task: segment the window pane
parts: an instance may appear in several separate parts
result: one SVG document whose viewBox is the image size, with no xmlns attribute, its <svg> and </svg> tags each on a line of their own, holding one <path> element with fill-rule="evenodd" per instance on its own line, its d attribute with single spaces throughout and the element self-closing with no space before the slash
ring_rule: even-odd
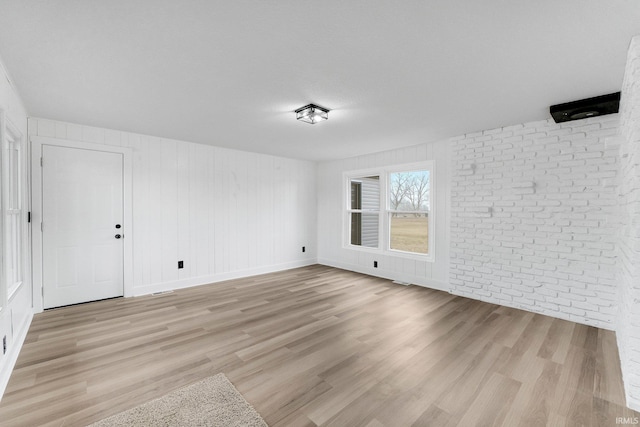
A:
<svg viewBox="0 0 640 427">
<path fill-rule="evenodd" d="M 379 210 L 380 202 L 380 183 L 379 176 L 371 176 L 367 177 L 351 178 L 351 198 L 351 209 L 366 210 Z"/>
<path fill-rule="evenodd" d="M 22 281 L 22 238 L 21 218 L 19 213 L 12 212 L 6 215 L 5 220 L 5 270 L 8 289 L 9 293 Z"/>
<path fill-rule="evenodd" d="M 350 244 L 355 245 L 376 248 L 378 247 L 379 214 L 375 213 L 351 213 L 351 220 L 350 218 L 351 229 Z"/>
<path fill-rule="evenodd" d="M 361 182 L 359 182 L 351 181 L 351 209 L 361 210 Z"/>
<path fill-rule="evenodd" d="M 20 152 L 18 149 L 17 145 L 13 143 L 9 145 L 8 154 L 8 170 L 9 174 L 8 203 L 7 209 L 20 209 L 21 205 L 20 194 L 20 187 L 19 183 L 20 177 Z"/>
<path fill-rule="evenodd" d="M 392 173 L 389 176 L 389 209 L 397 211 L 430 211 L 430 171 L 422 170 L 424 171 L 415 171 Z"/>
<path fill-rule="evenodd" d="M 414 214 L 390 213 L 390 248 L 392 249 L 421 254 L 428 254 L 428 213 Z"/>
<path fill-rule="evenodd" d="M 21 197 L 23 184 L 21 170 L 21 160 L 20 142 L 8 136 L 9 141 L 5 146 L 5 152 L 4 150 L 6 173 L 6 185 L 3 189 L 6 193 L 4 212 L 5 231 L 4 240 L 4 256 L 6 291 L 8 296 L 15 290 L 22 280 L 23 272 L 22 266 L 23 260 L 22 241 L 23 243 L 23 232 L 22 201 Z"/>
</svg>

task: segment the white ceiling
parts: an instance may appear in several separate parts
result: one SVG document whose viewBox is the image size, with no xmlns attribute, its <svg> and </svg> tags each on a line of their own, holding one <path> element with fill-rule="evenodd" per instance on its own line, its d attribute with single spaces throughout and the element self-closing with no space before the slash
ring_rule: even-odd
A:
<svg viewBox="0 0 640 427">
<path fill-rule="evenodd" d="M 640 0 L 465 0 L 252 0 L 219 1 L 205 0 L 0 0 L 0 54 L 32 116 L 84 124 L 290 157 L 317 160 L 341 158 L 442 139 L 469 132 L 548 118 L 549 105 L 620 91 L 628 45 L 632 36 L 640 33 Z M 310 102 L 331 108 L 329 121 L 314 125 L 296 122 L 293 110 Z"/>
</svg>

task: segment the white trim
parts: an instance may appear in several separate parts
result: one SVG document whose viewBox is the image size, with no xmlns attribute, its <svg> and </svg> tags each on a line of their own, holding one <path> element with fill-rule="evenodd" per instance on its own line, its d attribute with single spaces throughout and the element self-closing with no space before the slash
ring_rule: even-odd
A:
<svg viewBox="0 0 640 427">
<path fill-rule="evenodd" d="M 5 110 L 0 108 L 0 314 L 8 305 L 8 300 L 5 276 L 4 255 L 4 202 L 4 184 L 1 183 L 4 181 L 4 155 L 3 144 L 5 131 L 8 118 Z M 0 387 L 2 386 L 2 382 L 0 382 Z M 3 395 L 0 392 L 0 397 Z M 1 61 L 0 66 L 2 66 Z M 2 317 L 0 317 L 1 322 Z"/>
<path fill-rule="evenodd" d="M 133 217 L 132 180 L 133 176 L 132 163 L 132 149 L 128 147 L 121 147 L 37 136 L 30 136 L 31 146 L 32 184 L 33 189 L 32 196 L 32 224 L 37 225 L 32 227 L 33 251 L 33 306 L 36 313 L 43 311 L 42 282 L 42 231 L 41 227 L 42 217 L 42 170 L 40 164 L 40 160 L 42 156 L 42 146 L 47 145 L 123 154 L 123 172 L 124 224 L 126 224 L 127 236 L 123 241 L 124 245 L 124 258 L 123 262 L 124 276 L 124 297 L 134 296 L 133 281 Z"/>
<path fill-rule="evenodd" d="M 7 296 L 7 300 L 9 304 L 10 304 L 13 298 L 23 286 L 25 282 L 23 279 L 22 281 L 18 283 L 18 284 L 8 291 Z M 24 273 L 26 274 L 30 274 L 30 270 Z"/>
<path fill-rule="evenodd" d="M 435 235 L 436 225 L 436 168 L 433 160 L 425 160 L 425 161 L 346 171 L 342 175 L 343 194 L 342 217 L 342 249 L 373 253 L 377 253 L 402 258 L 435 263 L 436 245 Z M 428 170 L 430 179 L 428 247 L 430 251 L 426 255 L 395 250 L 390 248 L 390 225 L 388 216 L 390 212 L 388 199 L 389 177 L 391 173 L 418 171 L 421 170 Z M 380 202 L 378 212 L 379 218 L 378 247 L 374 248 L 350 244 L 350 228 L 349 213 L 362 210 L 352 210 L 350 206 L 351 188 L 351 180 L 368 176 L 378 176 L 380 183 Z"/>
<path fill-rule="evenodd" d="M 26 156 L 28 152 L 26 148 L 26 141 L 24 137 L 17 127 L 9 120 L 7 120 L 4 127 L 5 135 L 3 139 L 3 150 L 10 149 L 11 145 L 17 146 L 18 158 L 17 170 L 18 177 L 17 196 L 19 208 L 15 209 L 9 209 L 11 202 L 5 207 L 4 214 L 4 220 L 7 214 L 16 214 L 18 223 L 20 241 L 18 246 L 19 258 L 20 281 L 12 283 L 6 282 L 7 302 L 9 303 L 12 297 L 22 285 L 26 276 L 30 273 L 30 268 L 27 272 L 28 248 L 28 237 L 27 210 L 28 182 L 27 168 L 28 160 Z M 12 189 L 6 187 L 2 189 L 8 192 L 3 194 L 3 198 L 12 197 Z M 3 176 L 6 180 L 6 175 L 10 171 L 4 171 Z M 10 158 L 3 160 L 11 163 Z M 8 164 L 3 163 L 4 168 L 8 166 Z M 7 268 L 5 263 L 5 274 Z M 5 222 L 4 227 L 8 226 Z"/>
<path fill-rule="evenodd" d="M 28 309 L 29 313 L 27 319 L 23 324 L 20 330 L 14 335 L 8 352 L 4 357 L 4 362 L 0 371 L 0 402 L 5 391 L 23 345 L 33 318 L 33 312 Z"/>
<path fill-rule="evenodd" d="M 27 280 L 31 273 L 30 262 L 30 226 L 27 222 L 27 212 L 29 211 L 30 187 L 29 162 L 27 157 L 29 153 L 27 140 L 20 130 L 9 118 L 5 110 L 0 109 L 0 166 L 2 187 L 0 191 L 0 210 L 2 214 L 0 220 L 0 274 L 2 278 L 0 285 L 0 310 L 9 306 L 12 298 Z M 13 254 L 19 256 L 20 281 L 15 283 L 8 283 L 6 259 L 6 243 L 5 239 L 10 238 L 6 233 L 7 222 L 7 214 L 18 214 L 17 221 L 19 232 L 18 254 Z M 8 149 L 10 144 L 16 145 L 19 154 L 18 161 L 18 187 L 19 209 L 9 209 L 10 205 L 5 204 L 6 198 L 11 196 L 11 190 L 8 186 L 8 159 L 4 157 L 6 149 Z"/>
<path fill-rule="evenodd" d="M 627 407 L 637 412 L 640 412 L 640 400 L 633 399 L 628 393 L 625 393 L 626 397 Z"/>
</svg>

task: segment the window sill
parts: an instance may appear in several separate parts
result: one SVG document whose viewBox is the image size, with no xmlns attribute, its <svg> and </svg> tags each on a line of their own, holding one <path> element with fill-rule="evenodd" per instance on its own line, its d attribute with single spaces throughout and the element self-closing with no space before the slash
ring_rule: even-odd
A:
<svg viewBox="0 0 640 427">
<path fill-rule="evenodd" d="M 18 284 L 9 289 L 7 301 L 10 302 L 20 288 L 24 282 L 19 282 Z"/>
</svg>

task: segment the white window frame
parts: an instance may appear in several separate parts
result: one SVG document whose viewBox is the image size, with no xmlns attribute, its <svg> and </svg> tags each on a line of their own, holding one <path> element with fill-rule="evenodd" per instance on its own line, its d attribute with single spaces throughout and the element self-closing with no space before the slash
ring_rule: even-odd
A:
<svg viewBox="0 0 640 427">
<path fill-rule="evenodd" d="M 410 163 L 389 166 L 348 171 L 343 173 L 343 248 L 351 250 L 430 262 L 434 262 L 436 248 L 435 238 L 436 208 L 435 203 L 436 199 L 435 166 L 433 161 L 424 161 L 420 162 Z M 429 171 L 430 187 L 428 233 L 428 254 L 422 254 L 390 248 L 390 214 L 394 211 L 390 209 L 389 192 L 389 178 L 392 173 L 421 171 L 425 170 Z M 351 213 L 361 211 L 351 209 L 351 182 L 360 178 L 379 175 L 380 189 L 380 198 L 378 216 L 378 247 L 375 248 L 351 244 Z"/>
<path fill-rule="evenodd" d="M 354 246 L 359 248 L 376 249 L 380 247 L 381 235 L 380 223 L 381 205 L 381 200 L 379 196 L 378 209 L 368 209 L 361 206 L 360 209 L 353 209 L 351 206 L 351 186 L 353 182 L 373 176 L 377 176 L 379 188 L 381 193 L 383 187 L 382 182 L 384 180 L 384 176 L 376 173 L 371 175 L 362 175 L 354 177 L 350 177 L 347 184 L 348 188 L 348 199 L 346 208 L 347 212 L 347 226 L 349 229 L 349 237 L 346 239 L 350 246 Z M 378 216 L 377 247 L 366 246 L 362 245 L 351 245 L 351 234 L 352 214 L 361 214 L 361 219 L 364 219 L 365 215 L 370 214 L 368 215 L 374 214 Z"/>
<path fill-rule="evenodd" d="M 28 201 L 27 152 L 25 139 L 21 132 L 7 119 L 6 114 L 3 110 L 0 115 L 0 131 L 2 175 L 2 231 L 1 235 L 2 247 L 1 257 L 2 261 L 2 278 L 0 306 L 6 306 L 27 279 L 27 269 L 29 262 L 28 252 L 29 254 L 28 239 L 29 233 L 27 221 Z M 15 157 L 8 156 L 9 150 L 15 150 Z"/>
<path fill-rule="evenodd" d="M 4 183 L 0 187 L 0 314 L 8 303 L 6 284 L 4 261 L 5 255 L 5 242 L 4 238 L 5 234 L 4 229 L 4 219 L 5 215 L 4 210 L 5 203 L 4 202 Z M 4 163 L 4 152 L 3 145 L 6 121 L 4 110 L 0 110 L 0 169 L 1 181 L 5 182 L 4 173 L 5 168 Z"/>
</svg>

